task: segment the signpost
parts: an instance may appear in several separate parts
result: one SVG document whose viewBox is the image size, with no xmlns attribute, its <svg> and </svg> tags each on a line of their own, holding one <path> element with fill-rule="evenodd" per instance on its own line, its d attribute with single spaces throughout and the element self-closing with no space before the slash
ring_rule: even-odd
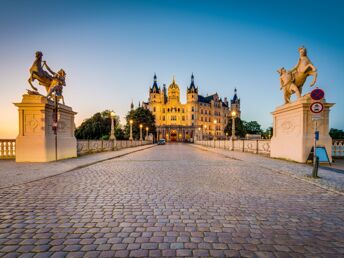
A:
<svg viewBox="0 0 344 258">
<path fill-rule="evenodd" d="M 316 144 L 319 139 L 319 132 L 317 129 L 317 121 L 321 119 L 321 113 L 324 109 L 324 105 L 320 102 L 317 102 L 322 99 L 323 99 L 325 94 L 323 90 L 317 88 L 311 91 L 310 95 L 311 97 L 314 102 L 310 105 L 310 111 L 313 113 L 312 118 L 315 124 L 314 128 L 314 145 L 313 150 L 314 148 L 313 161 L 313 168 L 312 177 L 314 178 L 318 178 L 318 173 L 319 159 L 317 156 L 317 146 Z"/>
</svg>

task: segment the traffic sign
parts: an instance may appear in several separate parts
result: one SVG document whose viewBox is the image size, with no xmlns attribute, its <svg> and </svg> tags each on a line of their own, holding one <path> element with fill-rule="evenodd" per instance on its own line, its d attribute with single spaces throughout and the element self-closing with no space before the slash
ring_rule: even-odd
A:
<svg viewBox="0 0 344 258">
<path fill-rule="evenodd" d="M 311 112 L 315 113 L 319 113 L 323 111 L 324 107 L 322 103 L 318 102 L 315 102 L 311 104 L 310 108 Z"/>
<path fill-rule="evenodd" d="M 325 92 L 321 89 L 317 88 L 313 90 L 312 90 L 310 94 L 311 98 L 314 100 L 320 100 L 324 98 Z"/>
</svg>

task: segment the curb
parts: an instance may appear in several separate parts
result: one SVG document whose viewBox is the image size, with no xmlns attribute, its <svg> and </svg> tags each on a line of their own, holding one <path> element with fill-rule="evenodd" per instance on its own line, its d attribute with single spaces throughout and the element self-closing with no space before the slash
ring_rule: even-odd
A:
<svg viewBox="0 0 344 258">
<path fill-rule="evenodd" d="M 275 169 L 263 166 L 259 164 L 256 164 L 260 167 L 271 171 L 273 171 L 283 175 L 289 176 L 295 179 L 311 184 L 328 191 L 344 196 L 344 192 L 338 190 L 329 186 L 325 186 L 325 185 L 314 182 L 290 173 L 286 171 L 280 170 Z M 211 148 L 206 146 L 198 145 L 194 144 L 193 147 L 194 147 L 207 151 L 215 153 L 219 155 L 222 155 L 228 158 L 230 158 L 235 160 L 246 161 L 238 159 L 225 154 L 214 151 L 218 148 Z M 224 149 L 219 149 L 222 150 Z"/>
<path fill-rule="evenodd" d="M 102 159 L 85 164 L 80 165 L 73 168 L 71 168 L 65 171 L 60 172 L 60 173 L 37 179 L 17 184 L 9 185 L 11 186 L 0 187 L 0 190 L 12 187 L 20 186 L 25 184 L 34 182 L 42 180 L 48 178 L 50 178 L 58 176 L 62 174 L 70 172 L 83 168 L 99 163 L 110 160 L 118 158 L 134 153 L 148 149 L 156 146 L 155 144 L 151 144 L 144 148 L 138 150 L 134 150 L 130 152 L 122 154 L 115 156 Z"/>
</svg>

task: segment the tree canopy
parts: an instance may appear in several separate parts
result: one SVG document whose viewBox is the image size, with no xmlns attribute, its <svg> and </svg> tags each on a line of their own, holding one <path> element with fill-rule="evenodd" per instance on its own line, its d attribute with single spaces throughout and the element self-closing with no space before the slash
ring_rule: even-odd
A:
<svg viewBox="0 0 344 258">
<path fill-rule="evenodd" d="M 235 120 L 235 132 L 236 136 L 241 137 L 239 138 L 245 137 L 246 134 L 262 134 L 263 132 L 262 128 L 261 130 L 261 126 L 257 121 L 253 121 L 247 122 L 243 120 L 242 120 L 238 117 L 236 117 Z M 232 119 L 230 119 L 224 130 L 225 133 L 228 133 L 229 136 L 233 135 L 232 134 Z"/>
<path fill-rule="evenodd" d="M 331 128 L 329 133 L 332 139 L 344 139 L 344 131 L 339 129 Z"/>
<path fill-rule="evenodd" d="M 111 128 L 111 123 L 110 112 L 112 112 L 108 110 L 104 110 L 106 111 L 96 113 L 90 118 L 84 120 L 82 124 L 75 130 L 75 135 L 77 139 L 108 139 L 110 134 Z M 117 115 L 115 118 L 115 135 L 118 140 L 123 139 L 124 135 L 120 127 L 119 122 L 119 118 Z"/>
<path fill-rule="evenodd" d="M 129 139 L 130 131 L 130 127 L 129 122 L 131 118 L 133 120 L 133 124 L 132 128 L 133 136 L 134 139 L 139 139 L 140 137 L 140 130 L 139 125 L 142 124 L 143 126 L 142 133 L 144 138 L 146 131 L 145 132 L 147 126 L 149 129 L 149 133 L 151 133 L 155 134 L 156 130 L 155 123 L 155 118 L 152 112 L 149 110 L 142 107 L 138 107 L 138 108 L 130 110 L 127 115 L 126 117 L 126 121 L 127 123 L 125 127 L 125 137 Z"/>
</svg>

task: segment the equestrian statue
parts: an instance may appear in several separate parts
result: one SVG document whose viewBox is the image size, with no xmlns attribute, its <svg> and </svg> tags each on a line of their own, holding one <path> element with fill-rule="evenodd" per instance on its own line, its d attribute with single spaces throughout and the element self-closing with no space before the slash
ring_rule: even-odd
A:
<svg viewBox="0 0 344 258">
<path fill-rule="evenodd" d="M 30 76 L 28 80 L 31 87 L 34 91 L 28 90 L 29 94 L 33 94 L 38 95 L 39 93 L 37 88 L 33 84 L 34 81 L 37 80 L 39 84 L 45 87 L 47 93 L 46 97 L 50 99 L 57 99 L 57 101 L 62 100 L 64 105 L 64 99 L 62 94 L 64 85 L 66 87 L 65 79 L 66 75 L 65 71 L 61 68 L 58 72 L 54 72 L 47 64 L 46 61 L 42 61 L 43 53 L 37 50 L 35 60 L 32 65 L 30 69 Z M 46 70 L 43 69 L 45 66 Z"/>
<path fill-rule="evenodd" d="M 317 70 L 308 57 L 306 48 L 302 46 L 298 49 L 300 57 L 296 66 L 289 71 L 288 71 L 283 67 L 278 70 L 280 77 L 281 90 L 284 89 L 284 96 L 285 104 L 290 103 L 291 95 L 295 93 L 298 100 L 301 96 L 302 92 L 302 88 L 308 76 L 313 76 L 313 80 L 310 85 L 312 87 L 316 83 L 317 77 Z"/>
</svg>

